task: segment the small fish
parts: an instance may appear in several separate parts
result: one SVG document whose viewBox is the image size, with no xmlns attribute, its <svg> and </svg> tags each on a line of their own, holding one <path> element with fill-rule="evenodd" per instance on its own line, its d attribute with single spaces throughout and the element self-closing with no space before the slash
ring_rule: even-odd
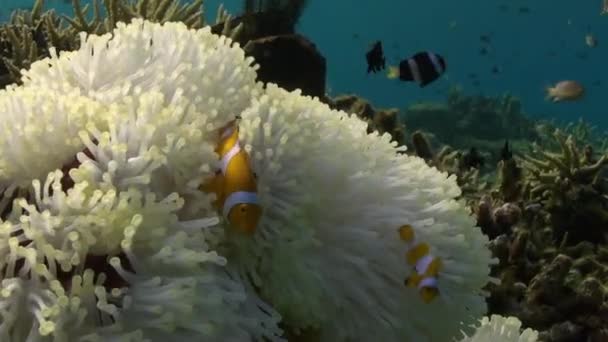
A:
<svg viewBox="0 0 608 342">
<path fill-rule="evenodd" d="M 508 140 L 505 140 L 505 143 L 503 147 L 500 152 L 500 154 L 501 160 L 506 161 L 511 160 L 512 158 L 512 152 L 509 146 L 509 144 Z"/>
<path fill-rule="evenodd" d="M 585 43 L 588 47 L 593 48 L 595 48 L 596 47 L 598 43 L 597 40 L 593 34 L 592 34 L 589 29 L 585 36 Z"/>
<path fill-rule="evenodd" d="M 495 65 L 495 66 L 492 67 L 491 72 L 494 74 L 499 74 L 501 72 L 501 68 L 500 67 Z"/>
<path fill-rule="evenodd" d="M 425 303 L 429 303 L 435 299 L 439 294 L 438 283 L 438 275 L 443 266 L 441 259 L 433 256 L 430 252 L 431 248 L 427 243 L 416 241 L 415 234 L 412 225 L 404 225 L 399 228 L 398 232 L 401 240 L 407 244 L 406 260 L 409 265 L 413 266 L 413 270 L 411 276 L 405 279 L 404 283 L 406 287 L 410 287 L 417 288 L 422 299 Z"/>
<path fill-rule="evenodd" d="M 471 147 L 469 151 L 463 155 L 462 163 L 465 168 L 468 169 L 472 168 L 479 169 L 484 165 L 485 161 L 484 157 L 477 151 L 475 147 Z"/>
<path fill-rule="evenodd" d="M 479 51 L 479 54 L 483 56 L 487 55 L 488 53 L 488 49 L 485 47 L 481 47 Z"/>
<path fill-rule="evenodd" d="M 483 34 L 479 36 L 481 43 L 491 44 L 491 36 L 488 34 Z"/>
<path fill-rule="evenodd" d="M 419 52 L 409 58 L 402 60 L 399 65 L 399 67 L 391 66 L 389 68 L 387 77 L 393 79 L 399 78 L 402 81 L 414 81 L 422 88 L 439 78 L 446 70 L 446 64 L 444 58 L 437 54 L 430 52 Z"/>
<path fill-rule="evenodd" d="M 251 169 L 247 152 L 240 147 L 238 121 L 241 117 L 237 117 L 219 130 L 219 143 L 215 150 L 220 157 L 219 166 L 215 176 L 201 185 L 201 190 L 210 193 L 216 193 L 216 200 L 213 204 L 221 213 L 231 226 L 241 233 L 250 235 L 254 233 L 262 214 L 262 210 L 257 195 L 257 184 L 256 175 Z"/>
<path fill-rule="evenodd" d="M 550 100 L 554 102 L 567 101 L 575 101 L 581 99 L 583 96 L 585 91 L 582 85 L 576 81 L 570 80 L 565 80 L 559 82 L 553 86 L 546 87 L 546 92 L 547 94 L 546 99 Z"/>
<path fill-rule="evenodd" d="M 367 73 L 373 72 L 374 73 L 385 68 L 385 58 L 383 52 L 382 45 L 381 41 L 376 41 L 372 46 L 370 50 L 366 54 L 366 58 L 368 66 Z"/>
<path fill-rule="evenodd" d="M 602 7 L 602 11 L 601 9 L 600 15 L 608 15 L 608 0 L 603 0 Z"/>
</svg>

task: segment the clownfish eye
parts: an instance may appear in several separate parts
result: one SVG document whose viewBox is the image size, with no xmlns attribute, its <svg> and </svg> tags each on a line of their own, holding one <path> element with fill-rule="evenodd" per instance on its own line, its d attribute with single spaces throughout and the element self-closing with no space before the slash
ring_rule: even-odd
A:
<svg viewBox="0 0 608 342">
<path fill-rule="evenodd" d="M 257 179 L 258 177 L 257 178 L 257 173 L 256 172 L 252 172 L 254 178 Z"/>
<path fill-rule="evenodd" d="M 240 210 L 243 214 L 246 210 L 245 207 L 241 207 Z"/>
</svg>

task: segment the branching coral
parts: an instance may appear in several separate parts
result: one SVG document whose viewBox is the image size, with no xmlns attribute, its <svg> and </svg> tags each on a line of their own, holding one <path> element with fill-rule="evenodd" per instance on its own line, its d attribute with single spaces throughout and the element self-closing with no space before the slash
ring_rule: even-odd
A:
<svg viewBox="0 0 608 342">
<path fill-rule="evenodd" d="M 567 232 L 571 242 L 577 242 L 582 240 L 595 241 L 604 241 L 605 228 L 608 221 L 608 198 L 606 198 L 606 182 L 602 171 L 608 160 L 608 156 L 602 156 L 596 161 L 590 151 L 581 151 L 571 137 L 566 138 L 560 131 L 556 131 L 553 136 L 559 144 L 562 153 L 554 153 L 543 150 L 536 146 L 535 151 L 536 157 L 525 156 L 524 165 L 527 176 L 524 196 L 531 202 L 542 203 L 543 209 L 548 212 L 558 240 L 562 239 Z"/>
</svg>

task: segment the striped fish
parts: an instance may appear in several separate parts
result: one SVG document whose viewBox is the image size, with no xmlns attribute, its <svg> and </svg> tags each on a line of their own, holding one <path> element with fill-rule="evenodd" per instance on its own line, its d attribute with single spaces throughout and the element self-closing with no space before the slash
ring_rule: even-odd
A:
<svg viewBox="0 0 608 342">
<path fill-rule="evenodd" d="M 430 246 L 424 242 L 417 242 L 415 238 L 415 234 L 411 225 L 404 225 L 399 228 L 399 235 L 401 240 L 407 243 L 408 247 L 406 254 L 406 259 L 408 264 L 414 267 L 413 274 L 405 280 L 405 286 L 410 287 L 417 288 L 424 302 L 429 303 L 440 294 L 437 284 L 437 280 L 438 274 L 442 266 L 441 259 L 434 257 L 430 254 Z"/>
<path fill-rule="evenodd" d="M 238 118 L 219 129 L 219 143 L 214 151 L 220 156 L 219 166 L 215 176 L 200 187 L 202 191 L 215 193 L 217 197 L 214 204 L 231 226 L 241 233 L 254 234 L 262 213 L 262 209 L 258 202 L 256 176 L 250 167 L 248 153 L 240 146 L 239 137 Z"/>
</svg>

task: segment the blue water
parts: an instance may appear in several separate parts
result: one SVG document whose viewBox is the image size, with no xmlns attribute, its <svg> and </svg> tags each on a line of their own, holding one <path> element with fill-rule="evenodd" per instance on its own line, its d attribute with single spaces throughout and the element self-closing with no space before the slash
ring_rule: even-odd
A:
<svg viewBox="0 0 608 342">
<path fill-rule="evenodd" d="M 328 69 L 327 81 L 329 94 L 354 93 L 370 100 L 377 107 L 405 107 L 419 101 L 444 101 L 448 87 L 459 84 L 467 94 L 498 95 L 509 92 L 521 98 L 524 110 L 533 118 L 551 118 L 561 121 L 574 121 L 581 118 L 608 130 L 608 112 L 606 106 L 608 95 L 608 71 L 605 66 L 608 59 L 608 16 L 600 16 L 601 0 L 580 1 L 548 0 L 527 1 L 521 0 L 478 0 L 456 1 L 434 0 L 417 1 L 389 0 L 311 0 L 298 26 L 298 31 L 312 40 L 326 58 Z M 383 41 L 386 58 L 392 64 L 421 50 L 429 50 L 444 55 L 448 65 L 448 72 L 443 78 L 423 89 L 418 88 L 415 84 L 386 79 L 382 74 L 366 74 L 365 52 L 371 42 L 378 39 Z M 585 99 L 575 103 L 551 103 L 544 100 L 544 86 L 566 79 L 580 81 L 587 88 Z M 221 1 L 229 11 L 235 14 L 240 11 L 242 0 L 207 0 L 206 5 L 208 18 L 214 17 L 217 6 Z M 29 7 L 33 1 L 3 0 L 1 9 L 5 18 L 11 7 Z M 71 13 L 68 0 L 48 0 L 47 8 L 54 7 L 58 12 Z M 491 48 L 486 56 L 479 55 L 481 34 L 491 34 Z M 600 43 L 596 48 L 586 47 L 584 39 L 588 26 Z M 480 82 L 480 87 L 473 86 L 469 73 L 478 73 Z M 530 13 L 517 13 L 520 6 L 529 7 Z M 493 65 L 502 69 L 498 75 L 491 72 Z M 508 5 L 507 12 L 500 11 L 499 5 Z M 587 54 L 587 59 L 578 58 L 579 54 Z M 557 53 L 552 57 L 548 55 L 550 51 Z"/>
</svg>

